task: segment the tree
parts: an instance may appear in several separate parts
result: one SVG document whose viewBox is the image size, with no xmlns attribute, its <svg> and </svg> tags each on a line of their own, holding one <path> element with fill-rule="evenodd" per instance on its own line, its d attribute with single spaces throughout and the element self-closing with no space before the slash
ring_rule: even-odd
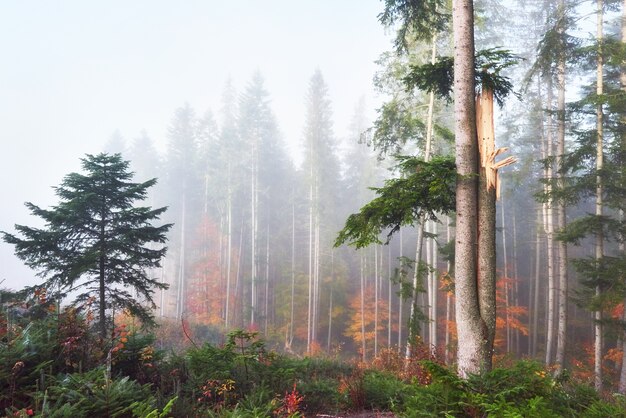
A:
<svg viewBox="0 0 626 418">
<path fill-rule="evenodd" d="M 478 142 L 476 136 L 476 117 L 474 97 L 475 92 L 474 79 L 474 46 L 473 1 L 457 1 L 453 13 L 454 42 L 455 46 L 454 69 L 456 161 L 458 175 L 456 190 L 456 227 L 455 268 L 456 318 L 459 341 L 463 341 L 458 348 L 458 368 L 461 375 L 480 372 L 486 365 L 484 363 L 491 353 L 486 343 L 489 339 L 486 324 L 481 316 L 477 272 L 478 259 L 476 250 L 478 221 Z"/>
<path fill-rule="evenodd" d="M 328 97 L 328 87 L 320 70 L 317 68 L 310 80 L 306 98 L 306 115 L 304 131 L 304 137 L 305 157 L 303 165 L 308 186 L 309 222 L 308 264 L 309 286 L 307 325 L 308 330 L 307 343 L 307 352 L 310 352 L 311 344 L 317 341 L 317 333 L 320 315 L 318 311 L 320 300 L 320 278 L 323 273 L 323 266 L 321 248 L 325 248 L 326 240 L 323 231 L 333 219 L 325 208 L 333 207 L 336 200 L 336 182 L 339 177 L 339 164 L 334 152 L 335 144 L 332 126 L 332 116 L 331 103 Z"/>
<path fill-rule="evenodd" d="M 37 287 L 46 289 L 48 294 L 61 298 L 72 292 L 79 292 L 74 303 L 84 302 L 97 295 L 99 316 L 98 325 L 101 338 L 105 339 L 107 330 L 107 311 L 114 309 L 125 309 L 148 325 L 152 320 L 151 308 L 156 308 L 152 297 L 154 290 L 166 288 L 165 284 L 148 276 L 146 269 L 160 267 L 160 261 L 166 252 L 166 247 L 152 248 L 149 243 L 165 244 L 166 234 L 172 225 L 153 226 L 151 222 L 156 221 L 167 208 L 134 207 L 133 203 L 146 197 L 148 189 L 156 183 L 156 178 L 138 184 L 131 181 L 133 173 L 128 170 L 129 162 L 122 160 L 121 154 L 86 155 L 82 160 L 82 167 L 86 174 L 72 173 L 66 176 L 56 191 L 61 203 L 49 209 L 43 209 L 29 202 L 25 203 L 32 214 L 43 219 L 46 224 L 43 228 L 14 225 L 20 236 L 2 232 L 4 241 L 14 245 L 16 255 L 30 267 L 39 271 L 39 275 L 45 278 L 44 283 Z M 130 288 L 140 295 L 147 306 L 143 304 L 130 293 Z"/>
</svg>

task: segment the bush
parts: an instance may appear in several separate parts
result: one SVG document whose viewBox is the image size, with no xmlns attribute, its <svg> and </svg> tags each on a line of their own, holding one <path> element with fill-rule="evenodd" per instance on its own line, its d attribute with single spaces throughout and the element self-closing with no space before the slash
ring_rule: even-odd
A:
<svg viewBox="0 0 626 418">
<path fill-rule="evenodd" d="M 303 402 L 304 406 L 304 411 L 307 416 L 311 415 L 313 416 L 318 413 L 333 413 L 339 411 L 342 405 L 338 387 L 338 380 L 324 378 L 324 379 L 309 380 L 300 382 L 297 386 L 298 391 L 304 398 Z"/>
<path fill-rule="evenodd" d="M 374 410 L 390 410 L 392 406 L 402 404 L 404 397 L 408 390 L 408 385 L 398 379 L 390 373 L 371 370 L 366 372 L 363 377 L 363 387 L 365 407 Z"/>
<path fill-rule="evenodd" d="M 77 373 L 58 377 L 57 383 L 50 386 L 45 393 L 42 408 L 42 415 L 52 418 L 57 417 L 133 417 L 132 410 L 139 402 L 157 404 L 151 393 L 148 385 L 142 386 L 127 377 L 119 379 L 107 379 L 105 368 L 101 367 L 82 374 Z"/>
</svg>

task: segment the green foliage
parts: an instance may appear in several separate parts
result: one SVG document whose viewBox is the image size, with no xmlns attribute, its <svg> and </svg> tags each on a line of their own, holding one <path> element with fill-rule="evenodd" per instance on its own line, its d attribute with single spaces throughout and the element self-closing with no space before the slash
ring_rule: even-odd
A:
<svg viewBox="0 0 626 418">
<path fill-rule="evenodd" d="M 323 378 L 312 380 L 306 380 L 298 383 L 297 387 L 299 392 L 304 396 L 304 412 L 308 415 L 313 416 L 318 413 L 334 413 L 340 410 L 342 400 L 339 391 L 339 381 L 335 379 Z"/>
<path fill-rule="evenodd" d="M 621 418 L 626 418 L 626 397 L 621 394 L 614 394 L 614 403 L 609 403 L 601 400 L 597 400 L 592 403 L 585 409 L 581 415 L 581 417 L 588 418 L 600 418 L 604 417 Z"/>
<path fill-rule="evenodd" d="M 395 43 L 396 47 L 398 51 L 405 50 L 408 48 L 408 39 L 413 38 L 423 40 L 430 40 L 436 34 L 444 30 L 450 19 L 450 16 L 446 9 L 447 2 L 443 0 L 385 0 L 385 6 L 384 10 L 378 17 L 380 21 L 384 26 L 389 27 L 398 24 L 398 28 Z"/>
<path fill-rule="evenodd" d="M 344 227 L 339 233 L 335 243 L 336 247 L 346 243 L 353 245 L 357 248 L 365 247 L 373 243 L 380 243 L 379 234 L 388 227 L 387 242 L 401 226 L 412 225 L 422 216 L 432 219 L 436 219 L 436 213 L 446 214 L 454 210 L 455 202 L 456 169 L 453 159 L 449 157 L 435 157 L 429 162 L 411 157 L 398 157 L 400 170 L 405 176 L 387 180 L 382 188 L 372 188 L 378 196 L 360 209 L 360 212 L 349 216 Z"/>
<path fill-rule="evenodd" d="M 403 382 L 391 373 L 372 370 L 365 373 L 363 377 L 363 385 L 364 397 L 367 409 L 378 410 L 389 410 L 395 405 L 402 404 L 404 397 L 408 391 L 407 384 Z"/>
<path fill-rule="evenodd" d="M 154 408 L 151 402 L 145 401 L 135 402 L 131 404 L 131 408 L 132 412 L 135 417 L 146 418 L 167 418 L 169 415 L 175 402 L 177 401 L 178 397 L 174 397 L 169 400 L 165 406 L 159 411 L 159 408 Z"/>
<path fill-rule="evenodd" d="M 477 90 L 490 90 L 494 92 L 494 97 L 497 103 L 502 106 L 506 97 L 513 92 L 513 85 L 509 78 L 503 75 L 504 70 L 517 64 L 520 58 L 507 50 L 496 48 L 490 48 L 476 52 L 475 65 L 475 83 Z M 436 63 L 430 63 L 419 65 L 411 65 L 410 70 L 403 80 L 408 89 L 412 90 L 416 88 L 424 91 L 433 92 L 437 96 L 450 102 L 452 98 L 454 75 L 454 59 L 450 57 L 439 57 Z"/>
<path fill-rule="evenodd" d="M 76 417 L 131 417 L 133 408 L 137 406 L 137 402 L 145 402 L 153 398 L 148 385 L 142 386 L 127 377 L 116 379 L 107 379 L 105 367 L 99 367 L 82 374 L 78 373 L 58 377 L 56 383 L 49 386 L 46 392 L 46 403 L 42 407 L 42 413 L 49 417 L 71 416 Z"/>
<path fill-rule="evenodd" d="M 466 380 L 462 380 L 451 370 L 431 362 L 422 363 L 431 374 L 431 383 L 427 385 L 412 385 L 402 403 L 394 407 L 401 416 L 412 417 L 429 417 L 442 416 L 467 417 L 482 416 L 505 417 L 527 417 L 600 416 L 623 416 L 623 397 L 618 397 L 611 402 L 601 401 L 595 391 L 590 387 L 577 385 L 566 385 L 562 382 L 554 380 L 538 363 L 521 361 L 508 368 L 498 368 L 480 376 L 471 376 Z"/>
<path fill-rule="evenodd" d="M 424 122 L 414 114 L 413 104 L 404 100 L 400 100 L 396 98 L 384 103 L 379 110 L 379 116 L 374 123 L 372 142 L 375 148 L 379 150 L 380 155 L 392 154 L 396 154 L 400 152 L 403 145 L 409 141 L 423 136 L 426 127 Z"/>
</svg>

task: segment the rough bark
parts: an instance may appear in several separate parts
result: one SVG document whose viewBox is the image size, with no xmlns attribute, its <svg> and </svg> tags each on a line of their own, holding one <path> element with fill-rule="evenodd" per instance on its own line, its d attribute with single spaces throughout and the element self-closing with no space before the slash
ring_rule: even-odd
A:
<svg viewBox="0 0 626 418">
<path fill-rule="evenodd" d="M 487 346 L 488 336 L 487 326 L 481 317 L 479 302 L 477 274 L 477 245 L 478 207 L 477 203 L 478 189 L 478 146 L 476 138 L 474 91 L 474 48 L 473 1 L 465 0 L 458 0 L 453 3 L 454 58 L 455 130 L 456 143 L 455 150 L 458 176 L 456 190 L 457 227 L 455 256 L 456 314 L 459 341 L 464 342 L 458 345 L 458 371 L 461 376 L 466 376 L 471 373 L 479 373 L 489 365 L 484 362 L 490 353 Z"/>
</svg>

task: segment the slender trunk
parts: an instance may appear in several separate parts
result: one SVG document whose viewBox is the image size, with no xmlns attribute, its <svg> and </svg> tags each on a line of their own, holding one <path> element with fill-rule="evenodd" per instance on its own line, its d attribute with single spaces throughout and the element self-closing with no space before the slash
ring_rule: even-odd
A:
<svg viewBox="0 0 626 418">
<path fill-rule="evenodd" d="M 529 326 L 531 339 L 530 343 L 529 352 L 531 358 L 536 358 L 538 345 L 537 341 L 538 337 L 539 300 L 539 284 L 540 280 L 541 252 L 541 236 L 538 228 L 536 232 L 535 253 L 535 261 L 534 276 L 531 288 L 532 292 L 532 308 L 529 316 L 530 324 Z M 538 210 L 537 214 L 541 221 L 541 214 Z"/>
<path fill-rule="evenodd" d="M 389 348 L 391 347 L 392 327 L 392 298 L 393 290 L 392 292 L 391 269 L 391 248 L 392 247 L 388 246 L 388 282 L 388 320 L 387 329 L 388 333 L 387 338 L 387 347 Z"/>
<path fill-rule="evenodd" d="M 398 297 L 398 353 L 402 352 L 401 351 L 402 343 L 403 310 L 404 306 L 404 297 L 401 291 Z M 399 256 L 402 261 L 403 258 L 403 230 L 404 229 L 400 228 L 399 235 Z M 402 284 L 399 285 L 400 289 L 402 289 Z"/>
<path fill-rule="evenodd" d="M 313 204 L 313 185 L 312 181 L 313 171 L 311 164 L 311 183 L 309 187 L 309 243 L 308 266 L 308 302 L 307 325 L 307 353 L 311 353 L 312 329 L 313 285 L 313 238 L 314 234 L 313 223 L 313 215 L 314 211 Z"/>
<path fill-rule="evenodd" d="M 413 278 L 412 299 L 410 310 L 409 323 L 405 354 L 405 358 L 407 361 L 411 358 L 412 348 L 416 341 L 419 329 L 418 319 L 419 305 L 419 293 L 420 264 L 423 242 L 423 218 L 422 216 L 418 222 L 417 233 L 417 243 L 415 257 L 415 265 Z"/>
<path fill-rule="evenodd" d="M 596 154 L 596 192 L 595 213 L 597 217 L 603 217 L 603 181 L 600 173 L 603 169 L 603 108 L 601 102 L 598 102 L 596 110 L 596 127 L 597 131 Z M 603 335 L 602 334 L 602 312 L 600 306 L 594 313 L 594 381 L 596 390 L 601 391 L 603 387 L 602 364 Z M 602 55 L 603 31 L 603 0 L 597 0 L 597 32 L 596 39 L 598 43 L 597 58 L 597 82 L 596 93 L 599 99 L 603 94 L 603 59 Z M 596 235 L 596 243 L 595 254 L 596 268 L 599 271 L 604 255 L 604 237 L 601 229 Z M 601 294 L 601 290 L 598 277 L 598 283 L 595 289 L 595 294 L 596 298 L 600 298 Z"/>
<path fill-rule="evenodd" d="M 185 270 L 185 243 L 186 239 L 185 234 L 186 224 L 186 196 L 183 191 L 182 201 L 181 226 L 181 233 L 179 251 L 179 261 L 178 280 L 176 304 L 176 319 L 182 319 L 185 307 L 185 285 L 186 287 L 185 278 L 186 273 Z"/>
<path fill-rule="evenodd" d="M 550 366 L 553 360 L 555 307 L 555 294 L 556 290 L 555 283 L 554 242 L 554 229 L 553 200 L 551 196 L 552 190 L 553 164 L 551 160 L 553 156 L 552 118 L 549 114 L 547 124 L 545 148 L 545 157 L 548 161 L 544 173 L 546 183 L 544 191 L 550 196 L 544 206 L 544 226 L 546 234 L 547 246 L 547 268 L 548 280 L 547 303 L 546 339 L 545 364 Z M 547 108 L 552 109 L 552 87 L 551 78 L 547 77 Z"/>
<path fill-rule="evenodd" d="M 419 286 L 420 263 L 422 256 L 422 252 L 424 237 L 425 217 L 421 215 L 417 222 L 417 237 L 415 261 L 415 267 L 413 281 L 413 295 L 409 320 L 409 325 L 406 346 L 405 358 L 408 360 L 411 356 L 412 347 L 416 340 L 418 328 L 419 294 L 417 290 Z M 424 153 L 424 161 L 430 161 L 433 127 L 434 103 L 434 92 L 429 92 L 429 101 L 427 117 L 426 138 L 426 143 Z M 435 34 L 432 39 L 431 52 L 431 64 L 436 63 L 436 56 L 437 50 L 436 46 L 437 38 Z"/>
<path fill-rule="evenodd" d="M 426 304 L 427 320 L 428 327 L 426 328 L 428 332 L 426 341 L 431 348 L 434 344 L 433 339 L 433 332 L 432 328 L 434 317 L 434 307 L 432 302 L 433 298 L 433 289 L 432 270 L 433 263 L 432 256 L 433 252 L 432 249 L 433 239 L 425 239 L 426 252 L 426 265 L 427 271 L 425 279 L 426 279 L 426 292 L 427 300 Z M 432 221 L 428 220 L 425 224 L 425 231 L 427 234 L 431 234 Z"/>
<path fill-rule="evenodd" d="M 314 294 L 313 301 L 314 299 L 312 326 L 312 341 L 317 342 L 317 328 L 319 323 L 320 291 L 320 216 L 318 211 L 316 211 L 315 218 L 315 232 L 314 265 Z M 319 196 L 319 192 L 316 188 L 316 196 Z"/>
<path fill-rule="evenodd" d="M 330 354 L 332 333 L 333 311 L 333 295 L 334 287 L 333 289 L 334 277 L 334 249 L 331 249 L 331 274 L 330 291 L 330 295 L 328 319 L 328 325 L 327 348 L 327 353 Z"/>
<path fill-rule="evenodd" d="M 378 284 L 379 280 L 378 252 L 378 246 L 376 243 L 374 246 L 374 292 L 375 296 L 374 305 L 375 312 L 374 319 L 374 358 L 376 358 L 378 354 L 378 331 L 379 309 L 379 288 Z"/>
<path fill-rule="evenodd" d="M 243 247 L 244 227 L 243 222 L 244 220 L 242 215 L 241 220 L 239 242 L 238 254 L 239 254 L 237 262 L 236 270 L 235 283 L 235 303 L 239 303 L 239 305 L 243 305 L 242 300 L 243 302 L 243 289 L 240 282 L 241 276 L 242 253 Z M 243 328 L 244 316 L 242 311 L 240 319 L 241 323 L 240 326 Z M 243 306 L 239 307 L 243 310 Z"/>
<path fill-rule="evenodd" d="M 513 306 L 520 306 L 519 295 L 518 265 L 518 257 L 517 246 L 518 242 L 517 231 L 517 223 L 516 210 L 514 205 L 513 208 L 513 218 L 512 222 L 513 226 L 513 235 L 512 237 L 513 245 Z M 517 355 L 521 354 L 520 345 L 520 331 L 517 327 L 514 331 L 514 350 Z"/>
<path fill-rule="evenodd" d="M 446 292 L 446 315 L 445 334 L 444 361 L 449 365 L 450 357 L 449 349 L 450 341 L 450 336 L 451 332 L 450 328 L 451 316 L 451 304 L 452 300 L 451 293 L 448 289 Z M 446 216 L 446 243 L 450 243 L 451 237 L 450 218 Z M 448 258 L 446 270 L 448 275 L 452 276 L 453 272 L 451 270 L 452 266 L 450 261 Z"/>
<path fill-rule="evenodd" d="M 294 336 L 294 314 L 295 286 L 295 201 L 294 194 L 292 188 L 292 226 L 291 249 L 291 295 L 290 317 L 289 328 L 288 347 L 291 348 Z"/>
<path fill-rule="evenodd" d="M 258 147 L 256 135 L 255 136 L 252 147 L 252 159 L 251 182 L 251 261 L 251 287 L 250 304 L 251 302 L 250 323 L 251 327 L 256 326 L 257 292 L 257 275 L 258 271 L 257 248 L 258 224 L 258 168 L 257 163 Z"/>
<path fill-rule="evenodd" d="M 510 354 L 511 348 L 511 332 L 510 325 L 509 304 L 509 293 L 508 256 L 506 242 L 506 229 L 505 208 L 504 199 L 501 199 L 501 212 L 502 234 L 502 243 L 503 265 L 504 292 L 505 304 L 505 319 L 506 341 L 506 352 Z"/>
<path fill-rule="evenodd" d="M 270 253 L 269 234 L 270 230 L 268 221 L 266 228 L 266 257 L 265 264 L 265 283 L 264 316 L 264 334 L 267 338 L 268 327 L 269 313 L 270 276 L 269 272 L 270 266 Z"/>
<path fill-rule="evenodd" d="M 227 182 L 227 245 L 226 263 L 227 265 L 226 280 L 226 291 L 225 314 L 225 328 L 228 329 L 230 324 L 230 297 L 232 261 L 232 200 L 231 177 L 230 161 L 227 168 L 227 173 L 228 177 Z"/>
<path fill-rule="evenodd" d="M 101 254 L 99 258 L 99 319 L 100 337 L 102 341 L 105 341 L 107 336 L 106 321 L 106 297 L 105 274 L 105 261 L 106 259 L 104 254 Z M 104 245 L 104 240 L 102 240 L 102 248 Z M 104 234 L 104 229 L 103 227 L 101 233 Z"/>
<path fill-rule="evenodd" d="M 622 360 L 619 384 L 618 389 L 619 393 L 626 394 L 626 336 L 622 335 Z M 624 182 L 626 174 L 624 171 L 626 169 L 623 158 L 626 154 L 626 133 L 622 132 L 620 140 L 620 146 L 621 162 L 620 166 L 621 182 L 620 186 L 623 188 L 626 184 Z M 621 40 L 622 44 L 626 44 L 626 0 L 624 0 L 622 7 L 621 28 Z M 626 93 L 626 65 L 622 65 L 620 72 L 620 85 L 622 92 Z M 626 238 L 622 234 L 619 246 L 619 253 L 621 257 L 626 257 L 626 247 L 625 242 Z M 620 222 L 624 222 L 624 201 L 622 201 L 622 208 L 619 209 L 619 218 Z M 622 320 L 626 323 L 626 310 L 625 308 Z M 623 116 L 621 120 L 622 125 L 626 123 L 626 116 Z M 624 283 L 623 271 L 620 282 Z M 623 301 L 624 306 L 626 309 L 626 296 Z"/>
<path fill-rule="evenodd" d="M 438 247 L 437 242 L 433 240 L 432 270 L 432 282 L 433 282 L 432 286 L 433 290 L 432 297 L 432 304 L 433 308 L 432 315 L 432 330 L 431 337 L 435 354 L 438 346 L 438 314 L 437 310 L 438 300 L 438 281 L 439 275 L 437 267 L 438 263 Z M 432 225 L 432 230 L 433 234 L 437 234 L 437 225 L 434 221 Z"/>
<path fill-rule="evenodd" d="M 560 374 L 564 366 L 565 352 L 566 348 L 567 324 L 568 281 L 567 260 L 567 245 L 565 241 L 559 240 L 558 244 L 559 262 L 559 283 L 558 316 L 557 344 L 555 360 L 556 373 Z M 559 189 L 563 189 L 565 185 L 563 166 L 563 162 L 565 154 L 565 57 L 560 53 L 557 68 L 557 80 L 559 87 L 557 107 L 558 123 L 558 141 L 557 159 L 558 185 Z M 558 205 L 558 227 L 561 232 L 566 228 L 566 207 L 565 202 L 561 200 Z M 564 13 L 564 1 L 560 0 L 559 9 Z M 563 33 L 564 28 L 560 28 L 558 32 Z"/>
<path fill-rule="evenodd" d="M 366 350 L 365 327 L 365 277 L 364 266 L 365 262 L 364 255 L 362 252 L 360 260 L 360 300 L 361 322 L 361 339 L 362 347 L 361 345 L 362 355 L 362 361 L 365 362 L 366 360 Z"/>
</svg>

